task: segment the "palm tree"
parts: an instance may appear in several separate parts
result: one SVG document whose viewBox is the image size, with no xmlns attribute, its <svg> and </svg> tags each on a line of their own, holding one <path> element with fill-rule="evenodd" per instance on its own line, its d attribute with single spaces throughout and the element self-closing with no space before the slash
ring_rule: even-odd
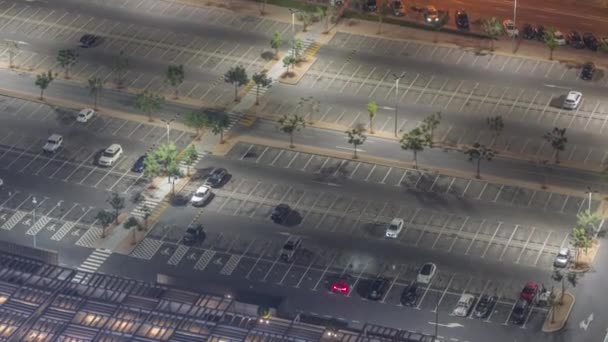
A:
<svg viewBox="0 0 608 342">
<path fill-rule="evenodd" d="M 494 42 L 499 36 L 503 34 L 503 29 L 502 25 L 498 19 L 494 17 L 483 20 L 482 25 L 483 29 L 490 39 L 491 47 L 492 52 L 494 49 Z"/>
<path fill-rule="evenodd" d="M 415 169 L 418 169 L 417 160 L 417 153 L 423 151 L 424 147 L 427 142 L 427 137 L 426 139 L 425 134 L 421 128 L 415 128 L 408 133 L 404 133 L 400 141 L 401 147 L 403 150 L 407 150 L 412 151 L 415 165 L 414 164 Z"/>
<path fill-rule="evenodd" d="M 353 145 L 354 147 L 354 152 L 353 159 L 358 159 L 357 150 L 358 146 L 362 145 L 366 140 L 367 136 L 363 133 L 365 133 L 365 129 L 362 127 L 355 127 L 345 132 L 347 135 L 348 139 L 348 143 Z"/>
</svg>

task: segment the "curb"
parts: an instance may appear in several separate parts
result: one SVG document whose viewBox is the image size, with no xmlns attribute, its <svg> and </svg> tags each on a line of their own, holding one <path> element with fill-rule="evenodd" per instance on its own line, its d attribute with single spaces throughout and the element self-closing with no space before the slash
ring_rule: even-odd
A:
<svg viewBox="0 0 608 342">
<path fill-rule="evenodd" d="M 568 296 L 568 297 L 572 298 L 572 302 L 571 302 L 567 312 L 563 320 L 559 321 L 555 327 L 551 328 L 548 328 L 544 326 L 548 324 L 550 325 L 551 317 L 551 313 L 554 309 L 555 308 L 551 308 L 547 314 L 542 329 L 543 332 L 548 333 L 552 333 L 560 331 L 565 325 L 568 319 L 573 307 L 575 303 L 575 299 L 574 295 L 569 292 L 565 292 L 564 297 Z"/>
</svg>

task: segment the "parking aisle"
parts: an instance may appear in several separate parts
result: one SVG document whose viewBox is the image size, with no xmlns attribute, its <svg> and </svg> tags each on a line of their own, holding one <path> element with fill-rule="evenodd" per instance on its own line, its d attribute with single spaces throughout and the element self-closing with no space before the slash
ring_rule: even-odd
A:
<svg viewBox="0 0 608 342">
<path fill-rule="evenodd" d="M 491 278 L 475 275 L 456 273 L 441 268 L 430 284 L 419 288 L 418 299 L 413 308 L 404 307 L 400 302 L 401 293 L 415 280 L 419 265 L 414 261 L 406 262 L 364 255 L 359 252 L 346 249 L 335 249 L 320 245 L 305 237 L 302 247 L 298 249 L 293 262 L 286 262 L 280 258 L 281 247 L 288 237 L 283 236 L 266 236 L 262 239 L 248 239 L 241 236 L 211 230 L 207 230 L 207 235 L 203 244 L 199 246 L 186 246 L 179 243 L 156 240 L 163 245 L 148 258 L 149 262 L 189 274 L 194 271 L 213 277 L 232 277 L 236 280 L 252 281 L 299 290 L 325 293 L 330 292 L 332 284 L 348 273 L 351 288 L 347 294 L 333 294 L 337 296 L 344 296 L 346 300 L 365 300 L 372 281 L 379 276 L 387 278 L 390 285 L 379 301 L 381 304 L 398 306 L 406 310 L 416 309 L 430 311 L 437 307 L 445 314 L 452 312 L 461 293 L 471 293 L 477 296 L 484 294 L 495 295 L 500 297 L 491 317 L 484 322 L 491 324 L 510 324 L 508 317 L 523 284 L 520 280 Z M 534 307 L 524 328 L 535 329 L 542 325 L 547 309 L 542 307 Z M 544 276 L 537 280 L 548 284 L 548 279 Z M 156 238 L 147 238 L 148 242 Z"/>
<path fill-rule="evenodd" d="M 3 120 L 3 126 L 0 130 L 0 160 L 4 169 L 34 177 L 43 177 L 126 194 L 140 189 L 144 182 L 139 173 L 130 172 L 134 162 L 150 148 L 167 141 L 166 129 L 155 125 L 96 115 L 86 124 L 76 123 L 76 111 L 63 108 L 54 108 L 41 104 L 0 96 L 0 120 Z M 112 143 L 121 143 L 124 153 L 114 166 L 105 169 L 95 165 L 100 153 Z M 61 148 L 55 153 L 45 153 L 42 148 L 50 132 L 61 134 L 65 138 Z M 170 139 L 180 150 L 189 144 L 192 138 L 188 133 L 174 129 L 170 133 Z M 30 113 L 24 118 L 12 118 L 21 112 Z"/>
</svg>

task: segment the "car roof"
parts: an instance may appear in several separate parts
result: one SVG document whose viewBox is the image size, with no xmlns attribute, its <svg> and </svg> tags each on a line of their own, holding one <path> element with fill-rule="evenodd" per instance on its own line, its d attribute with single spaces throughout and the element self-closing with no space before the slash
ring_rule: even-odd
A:
<svg viewBox="0 0 608 342">
<path fill-rule="evenodd" d="M 198 193 L 199 192 L 205 192 L 209 191 L 210 188 L 207 186 L 203 185 L 199 187 L 196 192 Z"/>
<path fill-rule="evenodd" d="M 431 5 L 427 5 L 425 8 L 428 10 L 433 10 L 437 11 L 436 10 L 435 6 Z"/>
<path fill-rule="evenodd" d="M 94 109 L 90 108 L 86 108 L 82 109 L 79 113 L 83 113 L 94 112 Z"/>
<path fill-rule="evenodd" d="M 107 151 L 115 151 L 121 148 L 122 147 L 118 144 L 113 144 L 109 146 L 106 150 Z"/>
<path fill-rule="evenodd" d="M 48 139 L 51 140 L 57 140 L 62 139 L 62 136 L 58 134 L 51 134 Z"/>
<path fill-rule="evenodd" d="M 582 96 L 582 93 L 577 91 L 570 91 L 567 96 L 567 98 L 572 98 L 580 96 Z"/>
<path fill-rule="evenodd" d="M 403 223 L 404 222 L 403 219 L 399 218 L 396 218 L 392 219 L 392 220 L 390 224 L 393 225 L 399 225 Z"/>
<path fill-rule="evenodd" d="M 558 254 L 565 255 L 565 254 L 569 254 L 569 248 L 565 247 L 560 249 Z"/>
<path fill-rule="evenodd" d="M 528 281 L 525 286 L 526 287 L 538 287 L 538 283 L 537 283 L 533 281 Z"/>
<path fill-rule="evenodd" d="M 462 294 L 460 298 L 460 300 L 467 300 L 472 299 L 475 297 L 471 294 Z"/>
</svg>

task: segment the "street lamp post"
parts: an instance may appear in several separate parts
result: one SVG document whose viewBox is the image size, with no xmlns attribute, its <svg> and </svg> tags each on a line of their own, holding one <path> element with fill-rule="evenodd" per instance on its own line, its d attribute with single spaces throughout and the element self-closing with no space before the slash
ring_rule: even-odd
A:
<svg viewBox="0 0 608 342">
<path fill-rule="evenodd" d="M 589 186 L 587 186 L 587 190 L 586 192 L 588 195 L 588 214 L 591 214 L 591 210 L 592 194 L 596 192 Z"/>
<path fill-rule="evenodd" d="M 177 119 L 177 118 L 179 114 L 176 114 L 174 118 L 170 119 L 162 119 L 160 120 L 166 124 L 167 144 L 171 143 L 170 142 L 170 124 Z"/>
<path fill-rule="evenodd" d="M 402 74 L 398 76 L 397 74 L 393 74 L 393 76 L 395 80 L 395 97 L 396 95 L 395 102 L 395 112 L 394 129 L 394 133 L 395 137 L 397 137 L 398 123 L 398 113 L 399 93 L 398 91 L 399 87 L 399 80 L 403 78 L 405 76 L 405 72 L 402 72 Z"/>
<path fill-rule="evenodd" d="M 435 325 L 434 338 L 434 342 L 437 341 L 438 332 L 439 320 L 439 313 L 438 309 L 439 303 L 437 303 L 435 310 Z"/>
<path fill-rule="evenodd" d="M 293 9 L 289 9 L 290 13 L 291 11 L 292 23 L 292 34 L 294 37 L 295 39 L 295 17 L 296 13 L 298 13 L 301 11 Z"/>
<path fill-rule="evenodd" d="M 32 226 L 35 225 L 36 221 L 35 210 L 36 210 L 37 202 L 36 197 L 33 197 L 32 202 L 32 203 L 34 206 L 32 212 L 33 219 Z M 36 237 L 35 231 L 34 234 L 32 234 L 33 238 L 33 247 L 36 248 L 37 248 Z"/>
</svg>

